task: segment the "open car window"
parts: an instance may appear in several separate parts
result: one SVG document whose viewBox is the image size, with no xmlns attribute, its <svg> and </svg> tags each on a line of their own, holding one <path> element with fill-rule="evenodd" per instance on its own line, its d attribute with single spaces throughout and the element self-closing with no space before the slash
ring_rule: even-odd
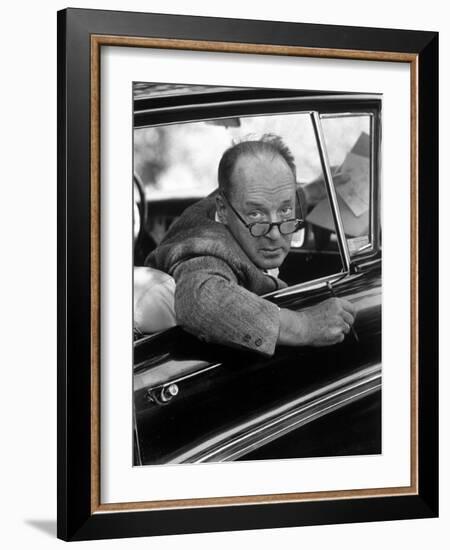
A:
<svg viewBox="0 0 450 550">
<path fill-rule="evenodd" d="M 144 187 L 147 204 L 147 214 L 146 229 L 155 245 L 160 243 L 171 224 L 188 206 L 213 192 L 217 189 L 217 168 L 223 152 L 234 142 L 246 139 L 256 139 L 265 134 L 275 134 L 281 137 L 293 154 L 297 170 L 297 187 L 300 204 L 295 215 L 306 220 L 306 226 L 293 236 L 291 250 L 280 270 L 280 277 L 290 286 L 342 272 L 343 266 L 337 242 L 335 224 L 326 187 L 319 149 L 310 112 L 299 113 L 234 117 L 156 126 L 136 129 L 134 134 L 135 170 Z M 328 132 L 330 139 L 338 139 L 340 129 L 329 127 Z"/>
</svg>

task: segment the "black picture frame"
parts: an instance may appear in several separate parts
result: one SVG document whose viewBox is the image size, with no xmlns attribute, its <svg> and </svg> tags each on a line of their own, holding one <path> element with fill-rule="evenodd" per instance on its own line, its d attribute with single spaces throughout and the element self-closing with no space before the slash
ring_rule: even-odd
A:
<svg viewBox="0 0 450 550">
<path fill-rule="evenodd" d="M 58 12 L 58 469 L 58 537 L 65 540 L 79 540 L 311 525 L 437 517 L 438 513 L 438 135 L 438 33 L 432 32 L 183 16 L 79 9 L 67 9 Z M 127 37 L 195 41 L 199 50 L 205 42 L 302 48 L 323 51 L 325 56 L 365 59 L 372 51 L 379 60 L 390 54 L 406 55 L 415 65 L 417 149 L 411 153 L 417 162 L 417 247 L 413 254 L 417 260 L 417 315 L 411 320 L 418 336 L 417 419 L 417 491 L 413 494 L 362 498 L 320 499 L 308 501 L 237 505 L 159 508 L 108 512 L 100 509 L 92 488 L 98 484 L 98 464 L 93 464 L 93 431 L 98 429 L 98 416 L 93 416 L 92 396 L 100 382 L 92 376 L 91 363 L 98 353 L 98 343 L 91 337 L 99 319 L 93 314 L 92 295 L 97 280 L 93 275 L 93 265 L 98 265 L 96 249 L 92 247 L 93 217 L 100 215 L 93 207 L 92 182 L 96 175 L 92 170 L 92 107 L 96 99 L 92 94 L 92 36 L 116 37 L 127 45 Z"/>
</svg>

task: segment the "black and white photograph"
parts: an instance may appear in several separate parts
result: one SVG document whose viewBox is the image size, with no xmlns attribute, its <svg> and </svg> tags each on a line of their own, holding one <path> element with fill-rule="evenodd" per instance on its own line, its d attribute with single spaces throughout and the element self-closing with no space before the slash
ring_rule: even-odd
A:
<svg viewBox="0 0 450 550">
<path fill-rule="evenodd" d="M 254 2 L 77 0 L 73 7 L 59 0 L 40 3 L 27 1 L 5 5 L 1 97 L 4 144 L 2 162 L 4 268 L 2 272 L 2 541 L 5 549 L 54 550 L 64 542 L 83 542 L 83 550 L 171 550 L 288 549 L 377 550 L 398 546 L 413 550 L 447 548 L 450 537 L 450 402 L 446 394 L 450 384 L 449 247 L 450 151 L 450 35 L 444 2 L 402 4 L 389 1 Z"/>
<path fill-rule="evenodd" d="M 382 454 L 382 350 L 381 129 L 383 98 L 380 93 L 235 87 L 156 82 L 133 82 L 133 236 L 133 434 L 133 466 L 369 455 Z"/>
</svg>

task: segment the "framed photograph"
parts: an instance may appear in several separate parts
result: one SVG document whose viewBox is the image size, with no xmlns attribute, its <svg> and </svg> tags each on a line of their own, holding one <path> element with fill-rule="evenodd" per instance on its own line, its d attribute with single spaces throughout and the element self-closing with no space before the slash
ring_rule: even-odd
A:
<svg viewBox="0 0 450 550">
<path fill-rule="evenodd" d="M 438 385 L 437 356 L 438 34 L 433 32 L 350 27 L 75 9 L 58 12 L 58 538 L 76 540 L 433 517 L 438 516 Z"/>
</svg>

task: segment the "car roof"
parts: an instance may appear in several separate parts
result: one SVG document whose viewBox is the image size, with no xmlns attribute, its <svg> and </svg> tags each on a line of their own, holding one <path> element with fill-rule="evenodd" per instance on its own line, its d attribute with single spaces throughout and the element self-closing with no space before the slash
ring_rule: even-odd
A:
<svg viewBox="0 0 450 550">
<path fill-rule="evenodd" d="M 305 90 L 297 89 L 274 88 L 238 87 L 205 85 L 199 84 L 167 83 L 133 82 L 133 91 L 135 103 L 140 104 L 146 103 L 146 100 L 153 100 L 172 97 L 174 103 L 178 103 L 177 98 L 182 99 L 184 103 L 187 96 L 200 96 L 203 102 L 206 96 L 210 96 L 215 101 L 227 99 L 265 98 L 286 97 L 306 97 L 350 95 L 364 95 L 352 92 L 338 91 Z"/>
<path fill-rule="evenodd" d="M 258 114 L 261 107 L 273 106 L 266 112 L 283 112 L 279 108 L 283 102 L 288 111 L 290 106 L 297 111 L 301 104 L 305 110 L 317 108 L 318 104 L 332 109 L 334 105 L 346 105 L 349 109 L 356 104 L 375 105 L 382 99 L 380 94 L 339 91 L 237 87 L 163 83 L 133 82 L 134 100 L 134 117 L 135 127 L 144 127 L 149 125 L 173 123 L 192 120 L 199 120 L 203 118 L 225 118 L 239 116 L 244 106 L 246 114 Z"/>
</svg>

